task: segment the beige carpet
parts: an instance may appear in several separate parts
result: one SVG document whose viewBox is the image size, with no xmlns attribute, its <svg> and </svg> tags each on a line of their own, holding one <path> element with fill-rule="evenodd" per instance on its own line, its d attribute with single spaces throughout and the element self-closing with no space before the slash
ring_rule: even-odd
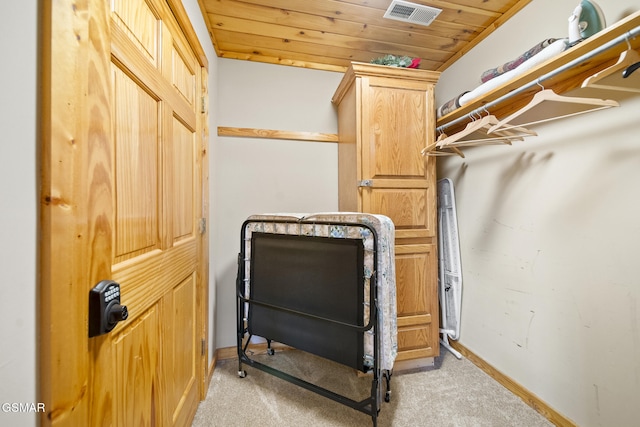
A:
<svg viewBox="0 0 640 427">
<path fill-rule="evenodd" d="M 553 426 L 550 422 L 466 359 L 458 360 L 445 350 L 436 361 L 436 367 L 394 374 L 391 381 L 391 402 L 383 402 L 378 417 L 378 426 L 462 427 L 481 426 L 494 427 L 505 426 L 524 427 Z M 239 378 L 237 361 L 228 360 L 219 362 L 214 372 L 206 400 L 200 404 L 193 423 L 193 427 L 218 426 L 302 426 L 306 427 L 335 426 L 372 426 L 372 421 L 370 416 L 304 389 L 271 375 L 245 365 L 246 378 Z M 364 399 L 369 393 L 371 377 L 356 375 L 354 370 L 300 351 L 281 351 L 272 356 L 254 356 L 257 360 L 356 400 Z"/>
</svg>

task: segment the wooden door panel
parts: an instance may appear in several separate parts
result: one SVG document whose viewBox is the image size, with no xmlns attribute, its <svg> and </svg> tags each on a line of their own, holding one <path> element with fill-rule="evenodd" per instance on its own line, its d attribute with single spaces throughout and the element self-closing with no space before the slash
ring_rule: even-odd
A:
<svg viewBox="0 0 640 427">
<path fill-rule="evenodd" d="M 432 347 L 431 343 L 438 342 L 438 336 L 432 334 L 432 328 L 429 326 L 421 326 L 423 327 L 401 328 L 398 329 L 398 356 L 396 357 L 396 361 L 437 356 L 436 350 Z"/>
<path fill-rule="evenodd" d="M 119 262 L 157 248 L 159 244 L 159 170 L 159 102 L 130 77 L 114 64 L 112 67 L 115 170 L 115 235 L 114 254 L 115 262 Z"/>
<path fill-rule="evenodd" d="M 136 318 L 153 306 L 177 284 L 193 273 L 193 266 L 189 263 L 197 254 L 197 246 L 194 238 L 176 245 L 169 250 L 162 252 L 158 250 L 137 258 L 113 266 L 112 279 L 121 284 L 121 291 L 124 304 L 129 306 L 129 318 L 124 322 L 120 322 L 116 327 L 115 331 L 122 327 L 126 327 L 130 323 L 134 322 Z"/>
<path fill-rule="evenodd" d="M 112 38 L 111 53 L 113 59 L 121 68 L 141 82 L 140 84 L 152 94 L 162 94 L 162 99 L 170 106 L 174 115 L 178 117 L 192 129 L 196 129 L 196 124 L 197 102 L 191 104 L 186 100 L 184 95 L 180 94 L 170 80 L 172 69 L 171 60 L 166 60 L 166 64 L 163 69 L 149 62 L 132 41 L 125 31 L 113 22 L 111 34 Z M 164 35 L 168 42 L 172 40 L 171 34 L 165 29 Z M 166 55 L 171 58 L 171 47 L 168 47 Z"/>
<path fill-rule="evenodd" d="M 173 132 L 172 153 L 168 160 L 171 164 L 173 182 L 171 198 L 172 198 L 173 242 L 192 237 L 194 233 L 195 204 L 196 200 L 195 194 L 196 174 L 195 135 L 194 131 L 188 128 L 179 119 L 173 118 Z"/>
<path fill-rule="evenodd" d="M 155 305 L 142 315 L 132 324 L 121 332 L 113 342 L 115 358 L 112 372 L 116 383 L 116 390 L 115 394 L 116 408 L 127 408 L 126 410 L 114 411 L 118 421 L 116 425 L 124 426 L 135 425 L 153 425 L 160 416 L 159 412 L 161 408 L 160 393 L 160 381 L 158 369 L 160 355 L 158 350 L 160 342 L 159 335 L 159 311 Z"/>
<path fill-rule="evenodd" d="M 396 245 L 396 275 L 397 297 L 398 327 L 398 353 L 397 361 L 437 356 L 439 351 L 438 333 L 439 329 L 439 313 L 437 303 L 437 273 L 437 256 L 434 245 Z"/>
<path fill-rule="evenodd" d="M 171 81 L 176 90 L 180 93 L 189 104 L 195 106 L 196 78 L 194 67 L 195 63 L 193 56 L 189 60 L 187 55 L 183 54 L 182 49 L 174 42 L 171 52 L 172 65 L 171 70 Z"/>
<path fill-rule="evenodd" d="M 168 387 L 167 406 L 170 412 L 169 417 L 175 424 L 185 410 L 184 405 L 192 405 L 197 399 L 196 363 L 197 358 L 196 321 L 196 277 L 195 272 L 175 287 L 165 300 L 165 320 L 163 324 L 163 335 L 166 339 L 164 345 L 164 352 L 167 360 L 164 366 L 164 374 Z"/>
<path fill-rule="evenodd" d="M 426 161 L 420 153 L 427 143 L 426 110 L 427 98 L 424 91 L 405 89 L 381 87 L 370 87 L 368 95 L 370 100 L 368 118 L 369 122 L 363 130 L 363 149 L 368 151 L 363 154 L 363 179 L 388 178 L 426 178 Z"/>
<path fill-rule="evenodd" d="M 160 33 L 161 21 L 156 11 L 144 0 L 111 0 L 113 22 L 124 30 L 130 40 L 149 61 L 157 67 L 159 66 L 160 59 Z"/>
<path fill-rule="evenodd" d="M 385 215 L 392 219 L 396 228 L 396 238 L 411 238 L 430 237 L 435 235 L 433 204 L 428 201 L 433 200 L 432 188 L 362 188 L 363 211 L 366 212 Z"/>
<path fill-rule="evenodd" d="M 396 275 L 397 297 L 397 308 L 398 316 L 415 316 L 419 318 L 423 315 L 431 314 L 431 321 L 437 321 L 437 308 L 432 305 L 436 300 L 437 284 L 435 282 L 437 275 L 433 274 L 437 267 L 436 253 L 433 245 L 396 245 Z"/>
</svg>

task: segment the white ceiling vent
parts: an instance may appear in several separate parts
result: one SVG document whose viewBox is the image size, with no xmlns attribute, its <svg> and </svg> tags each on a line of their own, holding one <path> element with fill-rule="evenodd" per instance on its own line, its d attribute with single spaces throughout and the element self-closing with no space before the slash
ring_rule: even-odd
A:
<svg viewBox="0 0 640 427">
<path fill-rule="evenodd" d="M 432 23 L 442 10 L 432 7 L 417 4 L 401 0 L 393 0 L 384 15 L 384 18 L 392 19 L 417 24 L 427 26 Z"/>
</svg>

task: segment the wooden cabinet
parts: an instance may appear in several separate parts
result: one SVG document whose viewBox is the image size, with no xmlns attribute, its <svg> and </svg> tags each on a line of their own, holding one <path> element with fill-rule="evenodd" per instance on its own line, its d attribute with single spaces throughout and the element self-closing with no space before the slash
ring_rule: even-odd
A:
<svg viewBox="0 0 640 427">
<path fill-rule="evenodd" d="M 412 367 L 428 364 L 439 354 L 439 325 L 437 283 L 436 194 L 435 157 L 424 158 L 420 151 L 435 139 L 434 86 L 440 74 L 436 72 L 359 63 L 351 63 L 332 99 L 338 110 L 339 210 L 344 211 L 356 211 L 386 215 L 392 219 L 396 228 L 396 268 L 399 352 L 395 365 Z"/>
</svg>

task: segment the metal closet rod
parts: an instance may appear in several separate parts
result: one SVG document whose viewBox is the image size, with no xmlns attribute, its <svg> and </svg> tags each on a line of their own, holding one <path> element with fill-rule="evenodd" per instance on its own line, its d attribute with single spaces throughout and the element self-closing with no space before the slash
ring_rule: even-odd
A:
<svg viewBox="0 0 640 427">
<path fill-rule="evenodd" d="M 484 105 L 460 117 L 442 125 L 435 130 L 438 132 L 442 132 L 447 128 L 464 121 L 472 119 L 473 117 L 488 111 L 488 109 L 537 85 L 541 86 L 541 82 L 555 76 L 560 73 L 605 51 L 640 34 L 640 25 L 622 35 L 579 57 L 548 73 L 541 76 L 535 80 Z"/>
</svg>

